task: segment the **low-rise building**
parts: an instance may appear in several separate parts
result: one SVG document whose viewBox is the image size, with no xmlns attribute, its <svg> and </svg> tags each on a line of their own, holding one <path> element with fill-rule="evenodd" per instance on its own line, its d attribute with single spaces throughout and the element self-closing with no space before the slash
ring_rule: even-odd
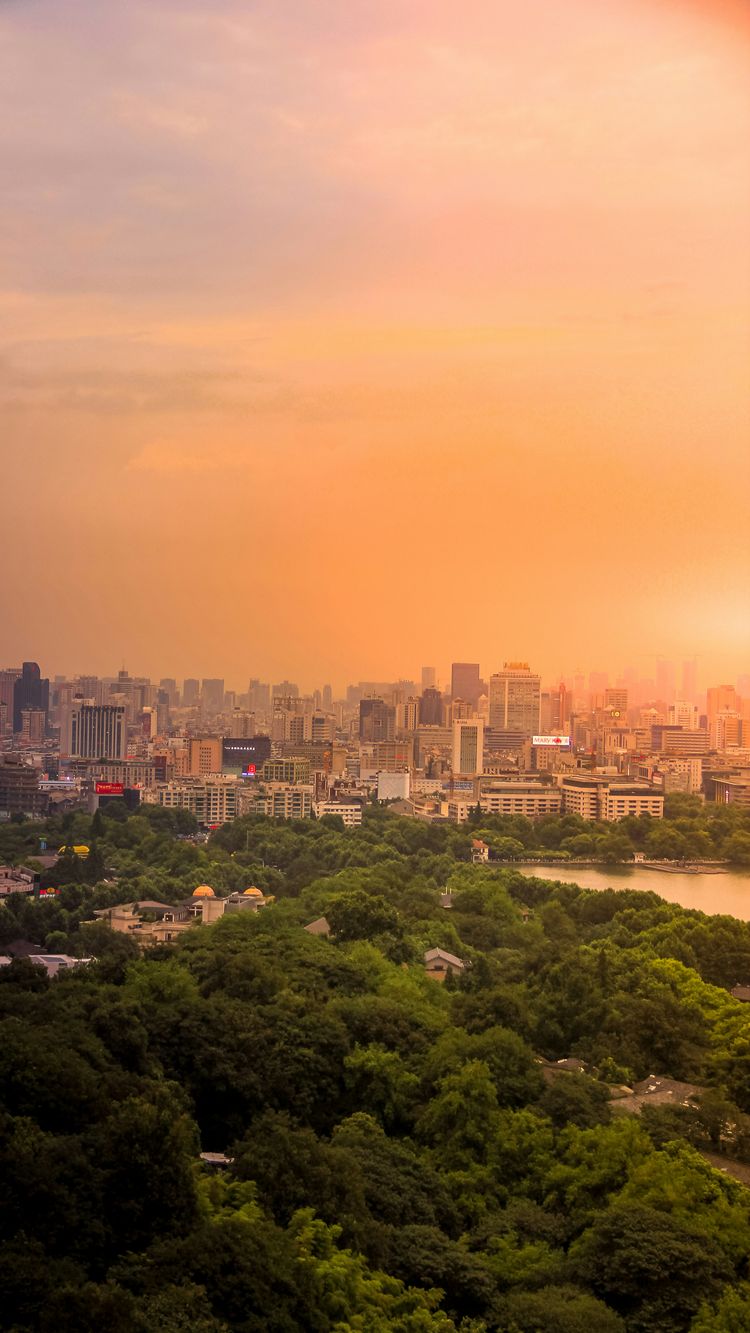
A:
<svg viewBox="0 0 750 1333">
<path fill-rule="evenodd" d="M 424 955 L 425 974 L 436 980 L 443 981 L 448 974 L 459 974 L 465 970 L 466 963 L 462 959 L 439 947 L 435 947 L 426 951 Z"/>
<path fill-rule="evenodd" d="M 312 810 L 313 790 L 311 785 L 297 785 L 269 783 L 257 788 L 246 788 L 240 793 L 238 813 L 261 815 L 273 818 L 288 819 L 309 818 Z"/>
<path fill-rule="evenodd" d="M 648 783 L 620 780 L 617 776 L 591 773 L 564 775 L 561 781 L 562 812 L 576 814 L 586 820 L 618 821 L 630 815 L 637 816 L 647 814 L 654 818 L 663 818 L 664 792 Z"/>
<path fill-rule="evenodd" d="M 354 827 L 362 824 L 362 802 L 354 801 L 350 802 L 330 800 L 316 802 L 314 808 L 316 817 L 320 818 L 325 815 L 336 815 L 341 817 L 346 827 Z"/>
</svg>

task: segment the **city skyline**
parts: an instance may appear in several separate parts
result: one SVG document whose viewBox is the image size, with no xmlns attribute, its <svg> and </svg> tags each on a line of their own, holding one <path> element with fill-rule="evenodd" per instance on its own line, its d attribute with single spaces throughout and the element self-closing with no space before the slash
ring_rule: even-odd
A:
<svg viewBox="0 0 750 1333">
<path fill-rule="evenodd" d="M 189 672 L 139 671 L 136 663 L 95 672 L 91 669 L 57 670 L 57 662 L 47 669 L 49 683 L 95 680 L 115 684 L 123 673 L 126 680 L 147 680 L 153 685 L 171 683 L 182 689 L 190 685 L 191 698 L 183 703 L 188 706 L 207 694 L 216 710 L 220 711 L 224 692 L 244 694 L 248 688 L 259 684 L 283 695 L 290 684 L 307 698 L 316 692 L 332 690 L 332 699 L 343 700 L 349 688 L 413 685 L 415 697 L 435 687 L 424 683 L 424 673 L 429 673 L 442 697 L 460 698 L 475 704 L 477 698 L 460 688 L 466 681 L 455 669 L 477 668 L 477 684 L 483 686 L 486 698 L 492 694 L 492 677 L 520 668 L 541 681 L 541 689 L 547 690 L 565 682 L 569 689 L 579 688 L 583 694 L 595 694 L 620 687 L 641 693 L 650 686 L 652 698 L 694 701 L 711 689 L 722 686 L 735 687 L 740 695 L 750 695 L 750 670 L 746 668 L 725 677 L 705 675 L 696 656 L 677 662 L 662 658 L 644 657 L 651 674 L 645 674 L 631 662 L 611 671 L 589 666 L 549 673 L 538 671 L 534 662 L 505 659 L 490 665 L 484 663 L 454 662 L 443 668 L 422 665 L 419 669 L 387 672 L 379 676 L 362 672 L 329 680 L 314 680 L 308 672 L 285 671 L 274 674 L 255 670 L 236 677 Z M 40 664 L 32 656 L 25 656 L 16 662 L 0 662 L 0 676 L 23 665 L 36 667 Z"/>
<path fill-rule="evenodd" d="M 699 651 L 707 681 L 737 676 L 750 658 L 750 531 L 741 519 L 750 476 L 749 300 L 750 9 L 733 3 L 534 0 L 524 7 L 481 0 L 322 6 L 115 0 L 105 6 L 30 0 L 0 9 L 0 79 L 8 184 L 0 261 L 4 306 L 0 363 L 5 570 L 0 596 L 3 659 L 58 660 L 63 671 L 137 657 L 146 671 L 189 669 L 238 678 L 257 656 L 266 675 L 306 669 L 319 680 L 389 672 L 394 661 L 445 661 L 450 642 L 486 665 L 522 655 L 547 677 L 598 657 L 619 663 L 647 650 L 678 660 Z"/>
</svg>

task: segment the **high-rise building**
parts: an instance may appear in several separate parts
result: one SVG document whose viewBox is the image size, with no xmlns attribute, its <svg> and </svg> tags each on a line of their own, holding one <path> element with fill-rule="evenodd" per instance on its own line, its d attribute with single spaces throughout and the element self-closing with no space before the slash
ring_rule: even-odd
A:
<svg viewBox="0 0 750 1333">
<path fill-rule="evenodd" d="M 213 775 L 221 773 L 222 767 L 222 739 L 215 737 L 192 738 L 189 747 L 189 775 L 198 776 Z"/>
<path fill-rule="evenodd" d="M 167 694 L 167 700 L 169 707 L 173 708 L 177 706 L 179 697 L 176 680 L 173 678 L 162 678 L 159 683 L 159 689 Z"/>
<path fill-rule="evenodd" d="M 201 690 L 201 704 L 204 714 L 215 715 L 222 712 L 224 705 L 224 680 L 217 678 L 202 679 Z"/>
<path fill-rule="evenodd" d="M 569 725 L 571 709 L 571 698 L 565 684 L 562 680 L 552 693 L 551 706 L 551 730 L 558 731 L 564 731 Z"/>
<path fill-rule="evenodd" d="M 42 709 L 30 708 L 22 710 L 21 719 L 22 723 L 20 734 L 23 742 L 30 744 L 39 743 L 44 739 L 46 730 L 46 714 Z"/>
<path fill-rule="evenodd" d="M 49 706 L 49 679 L 41 677 L 39 665 L 35 662 L 23 662 L 21 673 L 14 683 L 13 698 L 13 731 L 20 734 L 22 728 L 22 713 L 24 709 L 37 709 L 43 711 L 46 717 Z"/>
<path fill-rule="evenodd" d="M 481 692 L 480 667 L 475 663 L 453 663 L 451 670 L 451 697 L 464 699 L 476 708 Z"/>
<path fill-rule="evenodd" d="M 492 729 L 522 732 L 527 736 L 539 732 L 541 711 L 541 677 L 532 673 L 527 663 L 517 662 L 506 662 L 502 671 L 492 675 L 490 679 L 489 710 L 489 724 Z"/>
<path fill-rule="evenodd" d="M 200 696 L 200 683 L 198 679 L 194 678 L 187 678 L 183 680 L 182 703 L 183 707 L 195 707 L 198 705 Z"/>
<path fill-rule="evenodd" d="M 62 739 L 62 751 L 72 757 L 96 759 L 125 759 L 127 750 L 127 736 L 126 711 L 123 705 L 95 705 L 76 698 L 67 713 L 65 733 Z"/>
<path fill-rule="evenodd" d="M 707 714 L 710 727 L 713 720 L 718 714 L 726 711 L 739 712 L 737 692 L 733 685 L 726 684 L 709 688 L 707 692 Z"/>
<path fill-rule="evenodd" d="M 359 710 L 359 736 L 362 741 L 372 742 L 392 740 L 395 732 L 395 708 L 387 704 L 383 698 L 365 698 L 360 701 Z"/>
<path fill-rule="evenodd" d="M 17 668 L 10 668 L 0 671 L 0 705 L 4 704 L 7 710 L 6 723 L 8 730 L 12 728 L 14 713 L 14 694 L 15 684 L 21 673 L 21 667 Z"/>
<path fill-rule="evenodd" d="M 423 666 L 421 669 L 421 691 L 423 692 L 429 688 L 435 688 L 436 684 L 436 668 L 433 666 Z"/>
<path fill-rule="evenodd" d="M 483 738 L 484 724 L 480 718 L 456 720 L 453 724 L 452 766 L 454 774 L 476 776 L 482 772 L 483 764 Z"/>
<path fill-rule="evenodd" d="M 323 710 L 327 712 L 331 712 L 333 708 L 333 695 L 332 686 L 329 684 L 325 684 L 322 691 L 321 702 Z"/>
<path fill-rule="evenodd" d="M 299 697 L 300 692 L 297 684 L 284 679 L 278 684 L 274 685 L 272 693 L 274 697 L 290 697 L 295 698 Z"/>
<path fill-rule="evenodd" d="M 430 687 L 423 691 L 419 703 L 419 721 L 420 725 L 442 726 L 443 708 L 442 695 L 438 689 Z"/>
<path fill-rule="evenodd" d="M 698 707 L 690 701 L 676 701 L 669 706 L 668 713 L 668 721 L 670 725 L 678 726 L 687 730 L 695 730 L 698 726 Z"/>
<path fill-rule="evenodd" d="M 618 687 L 607 687 L 604 692 L 604 707 L 615 711 L 624 716 L 627 711 L 628 705 L 628 692 L 626 688 Z"/>
</svg>

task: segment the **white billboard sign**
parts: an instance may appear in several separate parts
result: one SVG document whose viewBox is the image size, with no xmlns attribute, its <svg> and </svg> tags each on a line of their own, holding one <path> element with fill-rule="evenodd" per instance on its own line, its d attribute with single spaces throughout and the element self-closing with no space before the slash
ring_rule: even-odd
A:
<svg viewBox="0 0 750 1333">
<path fill-rule="evenodd" d="M 563 736 L 557 735 L 536 735 L 531 738 L 533 746 L 556 747 L 561 748 L 570 747 L 570 735 Z"/>
</svg>

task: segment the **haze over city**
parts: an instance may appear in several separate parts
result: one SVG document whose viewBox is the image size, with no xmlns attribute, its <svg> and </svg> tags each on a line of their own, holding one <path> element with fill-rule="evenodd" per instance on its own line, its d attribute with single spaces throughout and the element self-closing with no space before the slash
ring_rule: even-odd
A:
<svg viewBox="0 0 750 1333">
<path fill-rule="evenodd" d="M 507 659 L 529 659 L 546 679 L 596 667 L 616 678 L 627 661 L 649 677 L 656 657 L 699 658 L 703 683 L 739 677 L 750 656 L 747 580 L 750 532 L 742 517 L 750 480 L 749 265 L 750 20 L 745 4 L 633 0 L 497 3 L 257 4 L 26 2 L 0 8 L 1 151 L 7 166 L 0 266 L 4 310 L 1 360 L 4 570 L 0 606 L 4 662 L 36 659 L 64 673 L 114 671 L 121 663 L 152 675 L 221 674 L 242 688 L 249 674 L 314 682 L 388 678 L 463 655 L 494 671 Z"/>
</svg>

